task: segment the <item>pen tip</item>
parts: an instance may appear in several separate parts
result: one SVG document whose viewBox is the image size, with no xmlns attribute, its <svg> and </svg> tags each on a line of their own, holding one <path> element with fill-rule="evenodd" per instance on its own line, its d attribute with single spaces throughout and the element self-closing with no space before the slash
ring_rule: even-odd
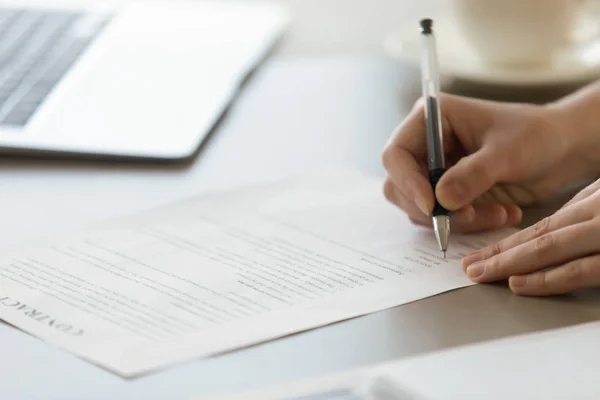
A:
<svg viewBox="0 0 600 400">
<path fill-rule="evenodd" d="M 444 258 L 446 258 L 446 255 L 447 251 L 445 250 L 443 250 Z"/>
</svg>

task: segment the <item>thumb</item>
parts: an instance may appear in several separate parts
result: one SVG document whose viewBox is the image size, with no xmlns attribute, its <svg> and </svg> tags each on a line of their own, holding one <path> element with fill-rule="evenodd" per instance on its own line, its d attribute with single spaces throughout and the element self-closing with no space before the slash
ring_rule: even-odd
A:
<svg viewBox="0 0 600 400">
<path fill-rule="evenodd" d="M 439 202 L 447 209 L 453 211 L 461 208 L 467 206 L 497 183 L 499 177 L 501 158 L 495 157 L 492 151 L 484 148 L 470 155 L 463 158 L 446 172 L 442 177 L 436 187 L 436 196 Z"/>
</svg>

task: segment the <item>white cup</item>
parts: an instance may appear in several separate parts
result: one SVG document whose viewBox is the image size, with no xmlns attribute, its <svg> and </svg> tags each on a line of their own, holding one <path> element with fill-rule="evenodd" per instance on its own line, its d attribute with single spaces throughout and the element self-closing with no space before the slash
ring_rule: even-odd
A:
<svg viewBox="0 0 600 400">
<path fill-rule="evenodd" d="M 459 30 L 481 60 L 488 63 L 517 66 L 544 64 L 550 63 L 556 51 L 572 43 L 576 27 L 583 9 L 587 8 L 589 1 L 583 0 L 452 0 L 452 8 Z"/>
</svg>

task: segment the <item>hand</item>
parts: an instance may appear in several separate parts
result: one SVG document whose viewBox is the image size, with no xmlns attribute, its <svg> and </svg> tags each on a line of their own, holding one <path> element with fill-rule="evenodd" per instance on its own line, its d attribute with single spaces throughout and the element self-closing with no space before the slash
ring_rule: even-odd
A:
<svg viewBox="0 0 600 400">
<path fill-rule="evenodd" d="M 514 293 L 522 295 L 542 295 L 561 294 L 588 287 L 600 287 L 600 211 L 600 179 L 582 191 L 556 213 L 533 226 L 523 230 L 493 245 L 466 256 L 463 260 L 463 267 L 470 278 L 476 282 L 489 282 L 509 278 L 509 286 Z"/>
<path fill-rule="evenodd" d="M 590 174 L 597 166 L 584 156 L 587 136 L 573 129 L 579 125 L 570 120 L 571 112 L 564 107 L 492 102 L 442 94 L 440 100 L 446 159 L 448 169 L 437 185 L 436 194 L 441 204 L 452 211 L 452 231 L 468 232 L 500 228 L 518 224 L 522 216 L 520 207 L 533 204 L 554 194 L 564 185 Z M 410 114 L 397 129 L 390 139 L 383 153 L 383 162 L 388 174 L 384 187 L 386 198 L 406 212 L 414 223 L 429 225 L 431 221 L 430 214 L 434 204 L 433 192 L 428 177 L 426 135 L 423 102 L 419 100 Z"/>
</svg>

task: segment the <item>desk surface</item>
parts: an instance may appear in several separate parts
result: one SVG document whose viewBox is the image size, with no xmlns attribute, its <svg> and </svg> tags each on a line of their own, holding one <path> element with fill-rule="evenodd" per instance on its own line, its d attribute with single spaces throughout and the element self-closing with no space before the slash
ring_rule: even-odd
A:
<svg viewBox="0 0 600 400">
<path fill-rule="evenodd" d="M 279 178 L 332 164 L 350 164 L 372 173 L 382 175 L 380 152 L 391 130 L 406 113 L 419 93 L 418 72 L 384 59 L 346 57 L 297 60 L 277 56 L 262 67 L 249 83 L 195 161 L 185 166 L 155 166 L 127 164 L 6 159 L 0 161 L 0 245 L 8 244 L 35 234 L 43 235 L 119 214 L 124 214 L 202 192 Z M 0 324 L 0 399 L 180 399 L 224 393 L 356 367 L 456 345 L 594 320 L 600 317 L 600 293 L 593 291 L 570 297 L 539 299 L 515 297 L 503 285 L 478 285 L 217 357 L 193 361 L 140 379 L 126 381 L 4 324 Z"/>
</svg>

